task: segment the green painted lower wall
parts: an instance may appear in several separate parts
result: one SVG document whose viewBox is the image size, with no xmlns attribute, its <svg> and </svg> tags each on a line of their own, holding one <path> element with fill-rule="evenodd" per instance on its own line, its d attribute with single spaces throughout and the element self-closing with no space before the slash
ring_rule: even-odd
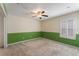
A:
<svg viewBox="0 0 79 59">
<path fill-rule="evenodd" d="M 33 38 L 41 37 L 53 40 L 61 42 L 72 45 L 77 46 L 79 47 L 79 34 L 77 34 L 76 39 L 76 40 L 67 39 L 65 38 L 61 38 L 59 37 L 59 33 L 51 32 L 25 32 L 23 33 L 8 33 L 8 44 L 15 43 L 20 41 L 29 40 Z"/>
<path fill-rule="evenodd" d="M 42 37 L 53 40 L 61 42 L 72 45 L 77 46 L 79 47 L 79 34 L 77 34 L 76 39 L 77 40 L 68 39 L 64 38 L 60 38 L 59 35 L 59 33 L 51 32 L 42 32 Z"/>
<path fill-rule="evenodd" d="M 24 32 L 22 33 L 8 33 L 8 44 L 15 43 L 21 41 L 28 40 L 34 38 L 41 37 L 41 32 Z"/>
</svg>

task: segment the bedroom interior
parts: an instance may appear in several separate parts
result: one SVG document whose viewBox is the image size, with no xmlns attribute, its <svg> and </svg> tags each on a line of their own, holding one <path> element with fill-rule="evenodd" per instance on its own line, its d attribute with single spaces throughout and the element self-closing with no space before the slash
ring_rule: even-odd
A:
<svg viewBox="0 0 79 59">
<path fill-rule="evenodd" d="M 71 3 L 3 3 L 5 4 L 0 4 L 0 21 L 3 21 L 0 24 L 3 24 L 0 27 L 1 27 L 0 30 L 1 35 L 0 36 L 0 47 L 4 47 L 3 52 L 4 50 L 4 54 L 3 55 L 79 55 L 79 25 L 79 4 Z M 8 54 L 6 53 L 10 50 L 11 52 L 14 48 L 15 51 Z M 62 52 L 59 51 L 62 49 Z M 58 49 L 60 50 L 56 50 L 56 48 Z M 3 50 L 1 49 L 0 49 L 1 51 Z M 33 51 L 31 50 L 32 48 L 33 50 Z M 21 49 L 22 51 L 19 50 Z M 67 50 L 68 52 L 65 51 Z M 22 52 L 23 51 L 25 52 Z M 1 55 L 3 54 L 0 54 Z"/>
</svg>

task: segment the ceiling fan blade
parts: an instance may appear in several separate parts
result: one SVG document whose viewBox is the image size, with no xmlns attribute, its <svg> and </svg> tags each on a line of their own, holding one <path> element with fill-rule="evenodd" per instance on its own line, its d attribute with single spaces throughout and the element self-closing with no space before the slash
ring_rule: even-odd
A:
<svg viewBox="0 0 79 59">
<path fill-rule="evenodd" d="M 31 15 L 32 17 L 36 17 L 36 15 L 34 14 Z"/>
<path fill-rule="evenodd" d="M 42 17 L 39 17 L 39 19 L 42 19 Z"/>
<path fill-rule="evenodd" d="M 41 16 L 48 17 L 48 15 L 47 15 L 43 15 Z"/>
<path fill-rule="evenodd" d="M 42 14 L 46 12 L 44 11 L 41 12 Z"/>
</svg>

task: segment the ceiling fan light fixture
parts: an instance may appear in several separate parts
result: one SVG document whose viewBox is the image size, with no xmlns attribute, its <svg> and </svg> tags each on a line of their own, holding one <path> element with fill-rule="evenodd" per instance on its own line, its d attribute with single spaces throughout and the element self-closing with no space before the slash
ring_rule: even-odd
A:
<svg viewBox="0 0 79 59">
<path fill-rule="evenodd" d="M 43 17 L 47 17 L 49 16 L 45 14 L 46 11 L 39 9 L 34 10 L 32 11 L 33 17 L 39 17 L 37 18 L 42 19 Z"/>
</svg>

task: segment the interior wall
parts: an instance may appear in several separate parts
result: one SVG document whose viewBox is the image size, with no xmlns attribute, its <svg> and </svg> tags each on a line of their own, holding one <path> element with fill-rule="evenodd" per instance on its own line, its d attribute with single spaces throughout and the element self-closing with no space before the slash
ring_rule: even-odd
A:
<svg viewBox="0 0 79 59">
<path fill-rule="evenodd" d="M 77 26 L 77 35 L 79 32 L 79 25 L 78 27 L 79 23 L 79 11 L 78 11 L 76 12 L 75 12 L 64 15 L 57 17 L 48 19 L 48 20 L 42 22 L 42 31 L 47 32 L 59 32 L 60 19 L 61 20 L 63 20 L 69 17 L 70 18 L 74 18 L 75 22 L 76 20 Z"/>
<path fill-rule="evenodd" d="M 44 21 L 40 24 L 42 24 L 42 29 L 43 37 L 46 38 L 58 41 L 69 44 L 77 46 L 79 46 L 79 11 L 78 11 L 76 12 L 75 12 L 68 14 L 57 17 L 48 19 L 49 20 Z M 63 20 L 69 18 L 70 16 L 70 18 L 74 18 L 74 19 L 76 22 L 77 27 L 76 40 L 69 39 L 65 38 L 61 38 L 59 33 L 60 29 L 59 26 L 60 28 L 59 24 L 60 26 L 60 20 Z"/>
<path fill-rule="evenodd" d="M 54 18 L 56 19 L 49 19 L 45 21 L 42 21 L 41 23 L 41 27 L 42 25 L 41 30 L 44 32 L 59 32 L 59 18 Z"/>
<path fill-rule="evenodd" d="M 0 8 L 0 47 L 3 47 L 4 45 L 4 18 L 1 7 Z"/>
<path fill-rule="evenodd" d="M 7 15 L 7 24 L 8 30 L 7 28 L 8 33 L 12 33 L 25 32 L 39 32 L 40 30 L 40 22 L 36 20 L 26 17 L 13 16 L 9 15 L 8 17 Z"/>
<path fill-rule="evenodd" d="M 40 33 L 41 29 L 40 26 L 40 22 L 31 18 L 26 16 L 27 17 L 21 17 L 23 16 L 19 17 L 19 16 L 8 15 L 6 18 L 7 22 L 7 26 L 8 38 L 8 43 L 13 43 L 25 40 L 33 38 L 40 37 Z"/>
<path fill-rule="evenodd" d="M 42 21 L 40 22 L 31 18 L 27 17 L 22 17 L 10 15 L 9 14 L 6 18 L 7 22 L 7 26 L 8 38 L 8 44 L 14 43 L 26 40 L 35 38 L 40 37 L 42 37 L 54 40 L 59 41 L 64 43 L 73 45 L 78 46 L 79 46 L 79 25 L 78 27 L 79 22 L 78 24 L 79 20 L 78 21 L 79 17 L 79 12 L 78 11 L 73 13 L 68 14 L 53 18 L 47 19 L 49 20 Z M 69 17 L 74 17 L 77 23 L 76 22 L 77 26 L 77 33 L 76 40 L 67 39 L 65 38 L 61 38 L 59 35 L 59 30 L 60 20 L 62 20 L 68 18 Z"/>
</svg>

